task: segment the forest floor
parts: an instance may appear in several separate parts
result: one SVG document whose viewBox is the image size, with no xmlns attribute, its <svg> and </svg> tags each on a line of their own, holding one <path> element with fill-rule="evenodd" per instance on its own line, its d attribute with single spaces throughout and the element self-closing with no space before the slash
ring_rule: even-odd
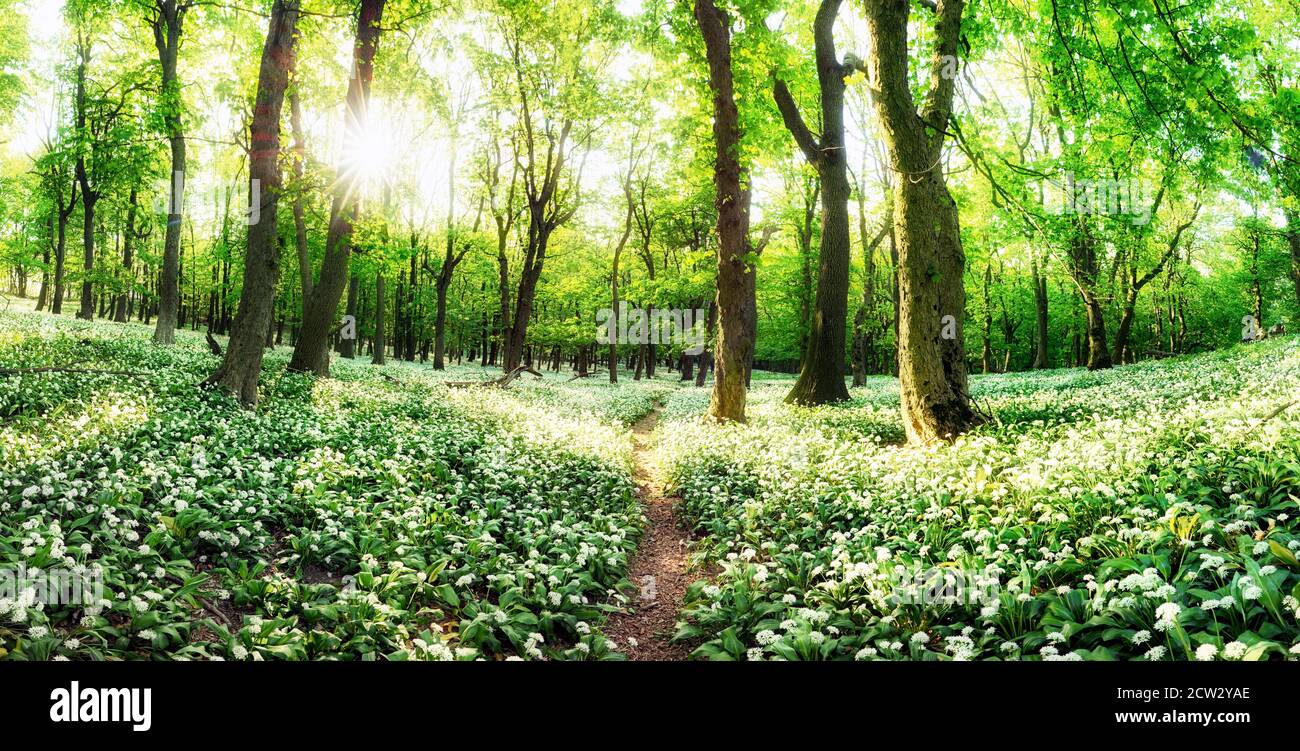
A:
<svg viewBox="0 0 1300 751">
<path fill-rule="evenodd" d="M 436 371 L 422 363 L 335 359 L 329 380 L 287 373 L 288 347 L 267 352 L 259 408 L 251 412 L 197 386 L 218 364 L 198 331 L 178 331 L 176 347 L 153 346 L 150 327 L 0 310 L 0 570 L 68 568 L 102 577 L 103 597 L 82 607 L 0 600 L 0 659 L 455 660 L 1300 660 L 1300 338 L 1291 337 L 1096 372 L 1072 369 L 972 376 L 971 394 L 997 418 L 948 445 L 912 446 L 903 442 L 897 379 L 873 376 L 846 403 L 806 409 L 784 403 L 794 377 L 756 371 L 743 425 L 708 422 L 709 389 L 686 386 L 671 372 L 615 384 L 548 371 L 499 389 L 447 384 L 485 380 L 500 371 L 467 363 Z"/>
<path fill-rule="evenodd" d="M 605 631 L 631 660 L 688 660 L 689 649 L 679 643 L 670 643 L 689 580 L 687 576 L 687 553 L 690 540 L 673 508 L 680 499 L 667 495 L 656 448 L 655 429 L 659 423 L 662 407 L 657 405 L 655 410 L 640 419 L 632 428 L 633 441 L 634 477 L 638 487 L 637 494 L 648 518 L 648 524 L 630 568 L 628 578 L 638 587 L 630 611 L 613 616 Z"/>
</svg>

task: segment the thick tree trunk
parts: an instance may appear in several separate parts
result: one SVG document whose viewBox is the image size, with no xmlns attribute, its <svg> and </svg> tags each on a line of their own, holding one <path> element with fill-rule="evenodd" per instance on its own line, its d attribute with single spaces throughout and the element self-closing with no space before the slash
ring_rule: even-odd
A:
<svg viewBox="0 0 1300 751">
<path fill-rule="evenodd" d="M 319 278 L 305 307 L 302 331 L 289 365 L 290 371 L 311 372 L 324 376 L 329 376 L 329 341 L 332 325 L 349 273 L 353 227 L 358 211 L 358 191 L 360 179 L 356 165 L 349 165 L 336 184 L 324 257 Z M 367 120 L 374 60 L 380 36 L 380 26 L 385 0 L 361 0 L 353 57 L 353 66 L 346 97 L 346 143 L 354 144 L 364 137 Z"/>
<path fill-rule="evenodd" d="M 965 302 L 963 254 L 956 205 L 943 181 L 942 148 L 955 85 L 953 77 L 941 75 L 941 65 L 934 65 L 924 108 L 919 113 L 913 104 L 908 69 L 908 17 L 911 5 L 905 0 L 866 0 L 868 26 L 875 44 L 868 64 L 871 81 L 878 91 L 873 99 L 884 131 L 892 169 L 900 175 L 894 182 L 895 229 L 899 259 L 899 377 L 904 426 L 910 441 L 917 443 L 950 439 L 978 422 L 968 397 L 963 328 Z M 934 60 L 958 55 L 963 0 L 938 0 Z"/>
<path fill-rule="evenodd" d="M 445 276 L 441 273 L 436 282 L 436 295 L 435 328 L 433 356 L 433 370 L 445 370 L 444 360 L 445 354 L 445 334 L 447 314 L 447 295 L 451 280 L 451 275 L 449 271 Z"/>
<path fill-rule="evenodd" d="M 750 256 L 749 223 L 750 193 L 744 185 L 746 174 L 739 160 L 741 130 L 735 97 L 731 53 L 731 34 L 729 17 L 710 0 L 694 0 L 694 14 L 705 42 L 713 110 L 713 131 L 715 151 L 714 176 L 716 195 L 718 247 L 716 303 L 718 318 L 714 363 L 714 385 L 708 414 L 715 420 L 745 422 L 746 394 L 753 354 L 755 331 L 754 288 L 755 268 Z"/>
<path fill-rule="evenodd" d="M 1113 364 L 1107 343 L 1107 335 L 1105 327 L 1104 310 L 1098 297 L 1090 291 L 1082 291 L 1086 317 L 1086 367 L 1090 370 L 1097 370 L 1110 368 Z"/>
<path fill-rule="evenodd" d="M 848 180 L 843 117 L 845 76 L 853 70 L 839 62 L 834 43 L 834 27 L 841 0 L 821 0 L 814 24 L 815 55 L 821 103 L 821 140 L 817 141 L 804 123 L 793 100 L 781 81 L 776 84 L 776 98 L 786 124 L 806 157 L 816 167 L 821 183 L 822 222 L 817 286 L 806 351 L 799 378 L 785 401 L 798 404 L 815 405 L 847 400 L 849 396 L 845 381 L 845 352 L 851 247 L 848 208 L 851 191 Z"/>
<path fill-rule="evenodd" d="M 159 308 L 153 339 L 157 344 L 170 345 L 175 342 L 174 331 L 178 323 L 180 234 L 183 220 L 184 184 L 186 173 L 186 150 L 182 122 L 181 90 L 177 77 L 177 62 L 184 15 L 188 6 L 178 0 L 158 0 L 157 15 L 152 23 L 155 43 L 161 70 L 165 127 L 169 140 L 171 160 L 170 188 L 167 225 L 164 238 L 163 266 L 159 292 Z"/>
<path fill-rule="evenodd" d="M 276 0 L 273 6 L 267 37 L 261 60 L 255 110 L 250 131 L 250 197 L 257 194 L 260 199 L 259 221 L 249 227 L 247 252 L 245 260 L 243 289 L 228 346 L 222 363 L 205 383 L 221 389 L 250 409 L 258 402 L 258 385 L 267 333 L 274 314 L 274 297 L 280 266 L 276 221 L 278 201 L 282 185 L 278 159 L 280 151 L 280 121 L 285 90 L 293 68 L 299 11 L 298 0 Z M 253 185 L 261 185 L 255 193 Z"/>
</svg>

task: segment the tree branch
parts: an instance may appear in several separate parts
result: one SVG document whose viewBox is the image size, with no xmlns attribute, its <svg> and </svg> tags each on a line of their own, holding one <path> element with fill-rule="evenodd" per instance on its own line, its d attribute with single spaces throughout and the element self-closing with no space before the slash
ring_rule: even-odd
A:
<svg viewBox="0 0 1300 751">
<path fill-rule="evenodd" d="M 821 160 L 821 147 L 801 117 L 798 108 L 785 83 L 780 78 L 774 79 L 773 96 L 786 127 L 794 138 L 807 161 L 816 166 Z"/>
</svg>

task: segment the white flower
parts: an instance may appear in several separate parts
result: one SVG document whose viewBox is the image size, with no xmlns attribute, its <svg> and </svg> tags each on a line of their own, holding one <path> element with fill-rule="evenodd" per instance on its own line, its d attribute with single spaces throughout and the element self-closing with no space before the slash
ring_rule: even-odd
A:
<svg viewBox="0 0 1300 751">
<path fill-rule="evenodd" d="M 1218 653 L 1218 647 L 1213 644 L 1204 644 L 1197 648 L 1195 655 L 1198 661 L 1213 661 Z"/>
<path fill-rule="evenodd" d="M 1234 641 L 1225 645 L 1223 652 L 1225 658 L 1232 659 L 1239 659 L 1244 655 L 1247 650 L 1247 645 L 1240 641 Z"/>
<path fill-rule="evenodd" d="M 1157 621 L 1154 627 L 1159 631 L 1163 632 L 1175 627 L 1182 609 L 1177 603 L 1167 602 L 1158 607 L 1156 610 Z"/>
</svg>

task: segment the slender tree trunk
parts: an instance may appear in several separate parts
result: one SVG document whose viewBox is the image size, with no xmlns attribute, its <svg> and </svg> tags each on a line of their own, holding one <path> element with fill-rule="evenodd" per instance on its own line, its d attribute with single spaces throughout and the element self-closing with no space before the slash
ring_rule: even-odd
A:
<svg viewBox="0 0 1300 751">
<path fill-rule="evenodd" d="M 299 11 L 298 0 L 275 0 L 260 66 L 256 103 L 250 134 L 250 196 L 259 195 L 260 207 L 259 220 L 249 227 L 243 289 L 229 342 L 221 364 L 205 383 L 220 388 L 248 408 L 256 407 L 258 399 L 258 386 L 267 333 L 274 315 L 274 296 L 280 268 L 276 218 L 282 183 L 278 159 L 280 152 L 280 122 L 285 90 L 294 67 Z"/>
<path fill-rule="evenodd" d="M 188 5 L 177 0 L 157 0 L 157 14 L 152 24 L 160 64 L 165 127 L 169 141 L 171 158 L 170 190 L 167 227 L 165 231 L 162 275 L 160 284 L 158 314 L 153 339 L 157 344 L 170 345 L 175 342 L 174 331 L 178 323 L 179 294 L 179 253 L 184 204 L 183 190 L 186 173 L 186 147 L 183 130 L 181 90 L 177 77 L 177 63 L 184 16 Z"/>
<path fill-rule="evenodd" d="M 379 365 L 385 364 L 385 350 L 386 346 L 385 331 L 385 313 L 386 309 L 385 292 L 385 281 L 382 271 L 376 274 L 376 290 L 375 331 L 372 349 L 372 364 Z"/>
<path fill-rule="evenodd" d="M 41 285 L 35 309 L 36 312 L 40 312 L 45 308 L 49 295 L 51 283 L 50 265 L 51 263 L 51 251 L 47 246 L 43 253 L 42 264 L 43 268 L 41 281 Z"/>
<path fill-rule="evenodd" d="M 1048 344 L 1048 292 L 1046 275 L 1041 273 L 1036 252 L 1031 259 L 1031 283 L 1033 287 L 1035 306 L 1035 352 L 1032 369 L 1045 369 L 1050 367 Z"/>
<path fill-rule="evenodd" d="M 304 203 L 306 149 L 304 132 L 302 122 L 300 97 L 295 83 L 289 91 L 291 114 L 291 126 L 294 132 L 293 161 L 294 176 L 293 209 L 295 229 L 296 251 L 299 270 L 301 295 L 304 311 L 313 289 L 313 270 L 309 252 Z"/>
<path fill-rule="evenodd" d="M 75 205 L 77 194 L 76 184 L 74 183 L 69 201 L 65 208 L 62 204 L 58 209 L 58 217 L 56 238 L 54 285 L 50 311 L 56 315 L 62 314 L 62 307 L 65 296 L 65 284 L 67 237 L 67 225 Z"/>
<path fill-rule="evenodd" d="M 991 287 L 991 264 L 986 262 L 982 293 L 982 298 L 984 309 L 982 332 L 982 351 L 981 362 L 982 372 L 988 374 L 992 369 L 992 357 L 991 334 L 992 322 Z"/>
<path fill-rule="evenodd" d="M 1287 223 L 1286 236 L 1290 251 L 1291 263 L 1291 275 L 1293 282 L 1296 305 L 1300 307 L 1300 212 L 1292 210 L 1286 213 Z"/>
<path fill-rule="evenodd" d="M 80 305 L 77 317 L 88 321 L 94 319 L 93 280 L 95 248 L 95 209 L 99 196 L 97 190 L 92 190 L 87 162 L 87 148 L 79 149 L 75 165 L 76 178 L 81 189 L 83 220 L 83 277 L 80 296 Z M 81 38 L 78 43 L 78 61 L 75 88 L 76 127 L 79 133 L 88 134 L 86 80 L 91 51 L 90 42 Z"/>
<path fill-rule="evenodd" d="M 360 177 L 355 164 L 337 180 L 324 258 L 319 278 L 306 305 L 302 331 L 289 365 L 290 371 L 311 372 L 324 376 L 329 376 L 329 339 L 332 325 L 349 273 L 353 227 L 358 211 L 358 192 Z M 380 36 L 380 26 L 385 0 L 361 0 L 353 58 L 353 68 L 347 91 L 346 143 L 353 144 L 363 138 L 367 121 L 374 59 Z"/>
<path fill-rule="evenodd" d="M 124 271 L 128 278 L 128 284 L 133 268 L 133 254 L 135 238 L 135 227 L 137 208 L 137 189 L 132 186 L 129 197 L 125 232 L 123 239 L 123 251 L 122 262 Z M 129 306 L 130 287 L 117 296 L 114 320 L 121 323 L 126 323 L 129 319 Z"/>
<path fill-rule="evenodd" d="M 360 281 L 356 274 L 352 274 L 349 281 L 346 305 L 346 315 L 351 316 L 355 323 L 357 312 L 357 301 Z M 340 337 L 340 355 L 347 359 L 355 359 L 356 337 Z"/>
</svg>

